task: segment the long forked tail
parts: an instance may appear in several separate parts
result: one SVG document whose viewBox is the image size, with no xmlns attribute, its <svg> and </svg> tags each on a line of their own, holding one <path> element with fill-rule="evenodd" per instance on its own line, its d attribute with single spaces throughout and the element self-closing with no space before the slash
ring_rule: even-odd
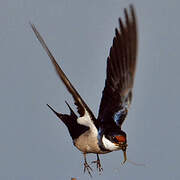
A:
<svg viewBox="0 0 180 180">
<path fill-rule="evenodd" d="M 73 139 L 75 139 L 81 135 L 81 134 L 89 129 L 89 127 L 84 126 L 77 123 L 77 118 L 78 118 L 77 116 L 72 109 L 69 104 L 65 101 L 70 111 L 70 115 L 64 114 L 63 114 L 56 112 L 48 103 L 47 105 L 56 115 L 59 119 L 60 118 L 67 127 L 72 138 Z"/>
<path fill-rule="evenodd" d="M 46 104 L 56 115 L 58 117 L 64 122 L 63 118 L 63 114 L 57 112 L 48 104 Z"/>
<path fill-rule="evenodd" d="M 46 104 L 55 114 L 59 117 L 61 114 L 57 112 L 48 104 Z"/>
<path fill-rule="evenodd" d="M 63 124 L 64 123 L 68 128 L 72 122 L 72 120 L 71 115 L 70 115 L 59 113 L 52 108 L 48 103 L 47 105 L 52 111 L 53 113 L 54 111 L 54 115 L 55 113 L 57 117 L 62 120 Z"/>
<path fill-rule="evenodd" d="M 56 112 L 48 103 L 47 105 L 56 115 L 58 117 L 66 124 L 65 119 L 66 121 L 67 117 L 70 117 L 72 119 L 77 119 L 77 116 L 70 106 L 67 102 L 66 100 L 65 102 L 68 107 L 70 111 L 70 115 L 63 114 Z"/>
</svg>

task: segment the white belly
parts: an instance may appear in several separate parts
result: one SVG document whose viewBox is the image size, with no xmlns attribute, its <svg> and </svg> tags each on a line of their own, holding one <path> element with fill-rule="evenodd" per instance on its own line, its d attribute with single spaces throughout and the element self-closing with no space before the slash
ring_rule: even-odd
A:
<svg viewBox="0 0 180 180">
<path fill-rule="evenodd" d="M 101 150 L 98 145 L 98 140 L 97 135 L 98 137 L 98 133 L 97 129 L 92 121 L 90 116 L 88 112 L 86 110 L 85 113 L 83 117 L 79 117 L 77 120 L 78 123 L 82 125 L 84 125 L 90 128 L 90 129 L 76 139 L 74 140 L 74 144 L 78 149 L 84 153 L 91 153 L 102 154 L 110 152 L 108 150 L 107 152 L 101 151 Z"/>
<path fill-rule="evenodd" d="M 88 131 L 84 133 L 84 134 L 80 136 L 76 139 L 74 140 L 74 144 L 78 149 L 84 153 L 91 153 L 104 154 L 109 152 L 110 151 L 104 152 L 106 151 L 101 151 L 101 150 L 98 145 L 97 133 L 97 129 L 96 132 L 89 130 Z"/>
</svg>

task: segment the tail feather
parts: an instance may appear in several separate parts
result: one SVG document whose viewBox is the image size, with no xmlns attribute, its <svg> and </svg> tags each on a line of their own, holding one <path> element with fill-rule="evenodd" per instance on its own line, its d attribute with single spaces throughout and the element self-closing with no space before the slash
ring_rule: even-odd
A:
<svg viewBox="0 0 180 180">
<path fill-rule="evenodd" d="M 65 102 L 68 107 L 70 111 L 70 115 L 76 118 L 77 120 L 77 116 L 70 106 L 66 100 Z"/>
<path fill-rule="evenodd" d="M 61 119 L 63 115 L 63 114 L 56 112 L 48 103 L 47 105 L 48 107 Z"/>
<path fill-rule="evenodd" d="M 54 111 L 54 115 L 55 113 L 57 117 L 61 119 L 66 126 L 68 126 L 69 122 L 68 121 L 69 118 L 70 120 L 69 115 L 63 114 L 56 112 L 48 103 L 47 105 L 52 111 L 53 113 Z"/>
<path fill-rule="evenodd" d="M 72 139 L 76 139 L 78 137 L 83 133 L 89 129 L 89 127 L 84 126 L 77 123 L 77 118 L 78 118 L 77 116 L 72 109 L 69 104 L 65 101 L 70 111 L 70 115 L 64 114 L 59 113 L 54 110 L 51 106 L 47 104 L 48 107 L 55 113 L 58 118 L 60 118 L 67 127 L 72 138 Z"/>
</svg>

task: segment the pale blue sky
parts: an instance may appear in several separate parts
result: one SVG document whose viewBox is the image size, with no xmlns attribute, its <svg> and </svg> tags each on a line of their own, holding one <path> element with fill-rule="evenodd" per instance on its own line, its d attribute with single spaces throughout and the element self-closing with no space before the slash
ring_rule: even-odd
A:
<svg viewBox="0 0 180 180">
<path fill-rule="evenodd" d="M 127 163 L 123 166 L 119 163 L 123 161 L 123 153 L 120 151 L 100 156 L 104 170 L 103 174 L 99 176 L 94 165 L 94 179 L 101 180 L 125 180 L 140 179 L 149 180 L 155 179 L 172 180 L 178 180 L 180 176 L 179 166 L 180 160 L 180 122 L 179 118 L 180 66 L 180 19 L 180 0 L 153 0 L 149 1 L 139 0 L 95 0 L 33 0 L 29 1 L 21 0 L 0 0 L 0 60 L 0 118 L 0 179 L 7 180 L 68 180 L 73 176 L 79 180 L 90 179 L 88 175 L 83 173 L 83 156 L 74 146 L 66 128 L 46 106 L 47 102 L 57 110 L 64 113 L 69 112 L 64 102 L 66 100 L 72 104 L 72 99 L 58 78 L 48 57 L 37 40 L 29 25 L 29 21 L 35 24 L 37 28 L 44 38 L 59 63 L 69 78 L 92 110 L 97 115 L 102 90 L 104 86 L 106 61 L 114 34 L 114 30 L 118 23 L 118 18 L 123 16 L 123 9 L 133 2 L 136 9 L 139 28 L 139 51 L 137 71 L 135 83 L 133 102 L 132 106 L 123 128 L 128 133 L 128 159 L 140 163 L 145 163 L 145 167 L 137 166 Z M 88 162 L 95 160 L 96 155 L 88 155 Z"/>
</svg>

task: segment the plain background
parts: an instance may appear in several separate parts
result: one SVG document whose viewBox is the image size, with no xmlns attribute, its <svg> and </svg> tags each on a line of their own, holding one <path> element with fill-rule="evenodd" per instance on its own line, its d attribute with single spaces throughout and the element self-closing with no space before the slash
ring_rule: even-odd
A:
<svg viewBox="0 0 180 180">
<path fill-rule="evenodd" d="M 137 70 L 134 91 L 133 103 L 123 127 L 128 135 L 128 156 L 129 160 L 144 164 L 146 166 L 135 166 L 128 162 L 122 167 L 123 153 L 120 151 L 100 156 L 104 171 L 100 176 L 96 170 L 95 164 L 93 167 L 94 171 L 93 175 L 94 179 L 101 180 L 109 179 L 118 180 L 143 179 L 150 180 L 154 179 L 175 180 L 180 179 L 180 139 L 179 99 L 180 85 L 180 30 L 180 0 L 153 0 L 149 1 L 139 0 L 130 1 L 125 0 L 27 0 L 0 0 L 0 179 L 5 180 L 69 180 L 72 176 L 79 180 L 90 179 L 88 174 L 83 174 L 83 156 L 74 146 L 66 128 L 47 107 L 46 103 L 50 104 L 58 111 L 68 114 L 68 109 L 64 102 L 66 100 L 73 106 L 72 98 L 58 78 L 48 57 L 33 33 L 29 25 L 29 21 L 35 24 L 64 71 L 92 110 L 97 115 L 105 78 L 106 61 L 114 34 L 114 30 L 118 25 L 118 17 L 124 17 L 123 9 L 133 3 L 136 9 L 139 29 L 139 50 Z M 96 155 L 88 155 L 88 161 L 90 162 L 96 159 Z"/>
</svg>

